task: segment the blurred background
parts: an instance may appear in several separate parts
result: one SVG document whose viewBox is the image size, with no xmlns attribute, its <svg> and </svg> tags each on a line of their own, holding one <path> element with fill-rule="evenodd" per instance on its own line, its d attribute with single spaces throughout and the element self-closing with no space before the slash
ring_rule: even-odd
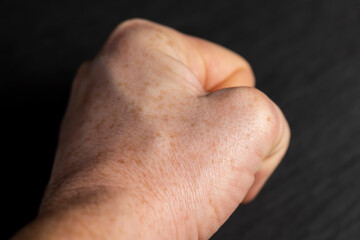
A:
<svg viewBox="0 0 360 240">
<path fill-rule="evenodd" d="M 257 80 L 257 86 L 278 104 L 287 117 L 292 129 L 292 141 L 287 155 L 256 200 L 250 204 L 241 206 L 211 239 L 275 239 L 279 240 L 300 239 L 359 239 L 360 235 L 360 0 L 284 0 L 262 1 L 258 0 L 240 1 L 186 1 L 156 0 L 150 1 L 108 0 L 98 1 L 40 0 L 30 1 L 2 0 L 0 4 L 1 92 L 1 123 L 3 141 L 1 145 L 2 197 L 5 224 L 2 229 L 4 238 L 8 238 L 36 216 L 41 197 L 49 177 L 57 142 L 58 129 L 66 106 L 72 79 L 80 63 L 94 56 L 115 26 L 123 20 L 134 17 L 146 18 L 175 28 L 183 32 L 216 42 L 244 56 L 252 64 Z"/>
</svg>

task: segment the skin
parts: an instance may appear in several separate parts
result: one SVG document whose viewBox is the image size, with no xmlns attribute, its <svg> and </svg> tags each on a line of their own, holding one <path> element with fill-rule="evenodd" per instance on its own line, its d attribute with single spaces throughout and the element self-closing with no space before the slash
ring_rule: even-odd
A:
<svg viewBox="0 0 360 240">
<path fill-rule="evenodd" d="M 69 105 L 62 124 L 57 152 L 50 181 L 44 196 L 39 215 L 34 221 L 22 229 L 13 239 L 209 239 L 228 218 L 239 204 L 251 201 L 257 194 L 286 152 L 290 137 L 289 127 L 281 111 L 265 94 L 254 88 L 254 77 L 250 65 L 240 56 L 222 47 L 201 39 L 185 35 L 174 30 L 145 20 L 134 19 L 120 24 L 112 33 L 97 57 L 81 66 L 74 81 Z"/>
</svg>

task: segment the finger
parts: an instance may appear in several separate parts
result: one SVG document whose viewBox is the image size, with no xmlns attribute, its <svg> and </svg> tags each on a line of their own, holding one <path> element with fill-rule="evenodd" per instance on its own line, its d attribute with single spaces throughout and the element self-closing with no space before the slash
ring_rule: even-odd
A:
<svg viewBox="0 0 360 240">
<path fill-rule="evenodd" d="M 205 128 L 212 128 L 202 141 L 211 146 L 209 159 L 216 158 L 210 162 L 212 167 L 211 175 L 216 177 L 214 182 L 210 182 L 210 199 L 207 210 L 200 216 L 198 221 L 205 224 L 199 231 L 205 239 L 209 233 L 214 233 L 220 225 L 224 223 L 243 200 L 249 200 L 256 195 L 279 161 L 286 150 L 289 139 L 289 130 L 284 116 L 274 103 L 263 93 L 253 87 L 239 87 L 218 90 L 200 98 L 206 110 L 206 124 Z M 218 144 L 213 144 L 214 140 Z"/>
<path fill-rule="evenodd" d="M 192 77 L 184 76 L 180 77 L 190 82 L 194 86 L 202 86 L 203 90 L 210 92 L 223 88 L 239 86 L 254 86 L 255 82 L 253 73 L 250 66 L 245 59 L 231 51 L 213 43 L 197 38 L 186 35 L 167 27 L 149 21 L 136 19 L 137 20 L 129 20 L 121 24 L 112 34 L 106 44 L 102 52 L 110 53 L 119 57 L 123 57 L 130 54 L 132 57 L 141 55 L 149 60 L 150 57 L 152 64 L 159 63 L 163 65 L 164 61 L 154 57 L 152 53 L 161 52 L 168 57 L 165 61 L 168 66 L 161 69 L 170 67 L 172 71 L 180 74 L 185 71 L 177 71 L 179 67 L 171 64 L 174 60 L 183 65 L 195 76 L 198 83 L 194 83 Z"/>
<path fill-rule="evenodd" d="M 254 87 L 255 83 L 255 79 L 250 67 L 248 68 L 242 68 L 234 71 L 229 77 L 225 78 L 222 82 L 218 83 L 218 85 L 212 86 L 212 84 L 210 84 L 210 81 L 206 82 L 211 85 L 205 88 L 210 92 L 213 92 L 221 89 L 235 87 L 239 87 L 243 86 Z"/>
<path fill-rule="evenodd" d="M 253 200 L 259 193 L 263 187 L 266 182 L 279 164 L 285 154 L 287 147 L 284 145 L 276 152 L 271 155 L 271 156 L 264 159 L 261 166 L 259 171 L 255 174 L 255 179 L 253 184 L 246 195 L 242 203 L 247 203 Z"/>
<path fill-rule="evenodd" d="M 247 203 L 253 200 L 259 193 L 268 179 L 275 170 L 280 163 L 287 151 L 290 139 L 290 129 L 288 124 L 281 112 L 278 108 L 279 114 L 281 117 L 280 124 L 280 128 L 279 139 L 274 146 L 267 156 L 265 157 L 259 170 L 255 175 L 254 183 L 251 187 L 244 199 L 242 203 Z"/>
<path fill-rule="evenodd" d="M 228 137 L 233 140 L 228 144 L 229 149 L 236 149 L 228 152 L 234 154 L 237 161 L 234 166 L 239 169 L 241 175 L 244 169 L 246 172 L 252 172 L 255 177 L 254 182 L 247 193 L 242 193 L 243 199 L 238 199 L 238 204 L 243 201 L 247 202 L 253 199 L 258 193 L 266 181 L 278 165 L 286 152 L 289 143 L 290 135 L 290 130 L 287 121 L 279 108 L 264 94 L 254 88 L 235 88 L 225 89 L 212 93 L 205 97 L 220 117 L 217 121 L 221 124 L 222 131 L 228 133 Z"/>
<path fill-rule="evenodd" d="M 190 44 L 194 46 L 201 58 L 205 67 L 205 71 L 201 74 L 198 74 L 199 80 L 206 91 L 212 92 L 224 88 L 245 86 L 246 87 L 255 87 L 255 78 L 250 65 L 243 57 L 221 46 L 202 39 L 188 36 Z M 189 62 L 189 66 L 196 72 L 196 63 Z M 188 54 L 195 54 L 192 52 L 188 52 Z"/>
</svg>

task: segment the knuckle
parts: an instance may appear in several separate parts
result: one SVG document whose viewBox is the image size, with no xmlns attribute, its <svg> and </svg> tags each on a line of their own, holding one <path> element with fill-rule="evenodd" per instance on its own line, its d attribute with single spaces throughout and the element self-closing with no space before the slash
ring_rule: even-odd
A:
<svg viewBox="0 0 360 240">
<path fill-rule="evenodd" d="M 226 122 L 221 125 L 228 129 L 241 139 L 246 141 L 249 146 L 253 145 L 258 146 L 268 145 L 274 142 L 279 134 L 284 121 L 285 121 L 280 110 L 278 108 L 263 92 L 251 87 L 243 87 L 239 88 L 234 88 L 224 91 L 225 94 L 217 93 L 219 95 L 216 98 L 221 105 L 222 111 L 224 116 L 222 119 Z M 228 102 L 230 104 L 224 104 L 224 102 Z M 260 154 L 263 151 L 259 151 Z"/>
<path fill-rule="evenodd" d="M 82 75 L 88 72 L 89 67 L 90 63 L 89 61 L 85 61 L 81 63 L 77 70 L 76 76 Z"/>
<path fill-rule="evenodd" d="M 77 70 L 76 75 L 73 81 L 73 88 L 76 89 L 77 89 L 82 82 L 85 82 L 82 80 L 86 79 L 89 73 L 91 66 L 91 62 L 89 59 L 81 64 Z"/>
<path fill-rule="evenodd" d="M 127 20 L 119 24 L 112 33 L 109 38 L 105 45 L 104 50 L 107 54 L 113 54 L 120 53 L 125 56 L 128 54 L 133 55 L 138 52 L 143 52 L 157 43 L 162 39 L 166 39 L 166 28 L 156 23 L 142 19 L 136 18 Z"/>
<path fill-rule="evenodd" d="M 146 20 L 140 19 L 129 19 L 119 24 L 111 34 L 109 38 L 105 44 L 103 51 L 105 53 L 110 54 L 118 52 L 124 53 L 128 51 L 136 49 L 136 45 L 137 46 L 141 45 L 141 41 L 143 41 L 145 35 L 148 35 L 148 33 L 151 29 L 155 29 L 156 24 Z"/>
<path fill-rule="evenodd" d="M 139 18 L 132 18 L 134 19 L 129 19 L 122 22 L 116 27 L 115 32 L 122 32 L 122 33 L 134 30 L 135 29 L 139 29 L 147 27 L 154 24 L 149 21 Z"/>
<path fill-rule="evenodd" d="M 248 88 L 246 92 L 246 102 L 249 107 L 247 111 L 249 121 L 247 122 L 251 131 L 253 136 L 257 136 L 254 139 L 254 143 L 263 143 L 263 149 L 258 151 L 262 155 L 260 156 L 264 157 L 271 155 L 275 152 L 281 151 L 285 152 L 287 148 L 290 141 L 290 137 L 291 133 L 290 128 L 286 119 L 279 107 L 262 92 L 254 88 Z"/>
<path fill-rule="evenodd" d="M 243 103 L 245 103 L 245 109 L 249 121 L 249 125 L 252 126 L 261 137 L 272 136 L 277 136 L 279 131 L 281 118 L 279 109 L 264 93 L 259 90 L 255 88 L 247 88 L 243 95 Z"/>
<path fill-rule="evenodd" d="M 248 105 L 248 110 L 250 114 L 255 115 L 253 116 L 260 120 L 264 120 L 268 117 L 272 117 L 276 112 L 275 111 L 274 104 L 264 93 L 259 90 L 255 88 L 248 88 L 245 94 L 246 101 Z"/>
</svg>

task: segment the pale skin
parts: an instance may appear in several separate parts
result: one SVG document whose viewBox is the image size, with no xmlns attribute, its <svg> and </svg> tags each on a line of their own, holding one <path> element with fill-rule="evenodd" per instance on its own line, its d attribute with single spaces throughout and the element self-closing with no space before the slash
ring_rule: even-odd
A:
<svg viewBox="0 0 360 240">
<path fill-rule="evenodd" d="M 213 235 L 239 205 L 250 201 L 255 197 L 283 157 L 287 149 L 290 137 L 289 126 L 281 111 L 265 94 L 254 88 L 255 80 L 250 66 L 242 57 L 216 44 L 180 33 L 172 29 L 148 21 L 135 19 L 124 22 L 115 29 L 98 55 L 81 66 L 74 81 L 70 101 L 62 124 L 57 152 L 50 181 L 43 200 L 38 217 L 14 236 L 13 240 L 28 239 L 207 239 Z"/>
</svg>

